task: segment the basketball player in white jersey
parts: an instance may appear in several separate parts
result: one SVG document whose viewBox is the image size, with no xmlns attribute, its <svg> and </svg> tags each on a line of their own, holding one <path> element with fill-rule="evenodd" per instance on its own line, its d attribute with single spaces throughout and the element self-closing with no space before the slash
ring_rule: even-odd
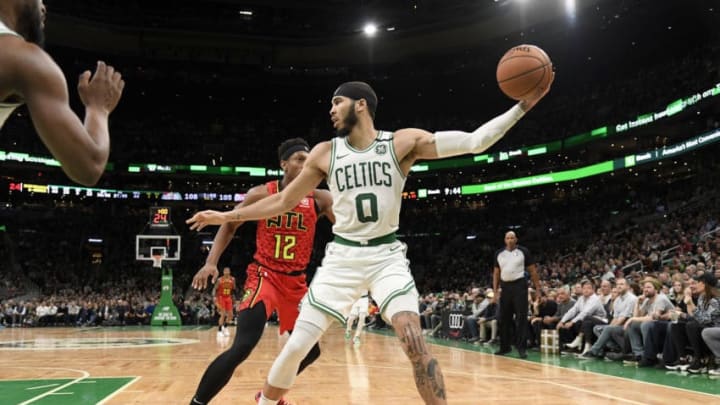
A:
<svg viewBox="0 0 720 405">
<path fill-rule="evenodd" d="M 64 75 L 56 63 L 42 48 L 44 37 L 45 8 L 41 0 L 2 0 L 0 4 L 0 129 L 16 108 L 25 103 L 28 107 L 34 126 L 42 140 L 56 159 L 60 162 L 63 170 L 72 180 L 87 186 L 96 184 L 106 166 L 110 149 L 108 123 L 109 114 L 114 110 L 121 96 L 124 84 L 120 74 L 103 62 L 99 62 L 94 76 L 88 70 L 80 76 L 78 87 L 80 98 L 85 106 L 84 124 L 69 107 L 67 86 Z"/>
<path fill-rule="evenodd" d="M 368 315 L 369 300 L 367 292 L 353 304 L 347 322 L 345 334 L 345 339 L 350 340 L 352 333 L 352 327 L 355 320 L 357 319 L 358 323 L 353 341 L 354 346 L 361 346 L 360 336 L 365 325 L 365 321 Z"/>
<path fill-rule="evenodd" d="M 368 84 L 361 82 L 347 82 L 338 87 L 332 98 L 331 119 L 338 136 L 313 148 L 300 175 L 283 191 L 254 204 L 226 212 L 202 211 L 187 221 L 193 229 L 202 229 L 205 225 L 260 219 L 280 214 L 292 208 L 325 178 L 334 201 L 333 208 L 336 218 L 333 228 L 334 240 L 327 245 L 324 258 L 314 277 L 304 300 L 294 331 L 270 370 L 259 404 L 274 404 L 292 386 L 300 362 L 335 319 L 344 324 L 351 306 L 365 291 L 369 291 L 379 306 L 379 313 L 391 323 L 412 366 L 418 391 L 426 404 L 446 404 L 445 386 L 438 362 L 431 354 L 422 336 L 418 311 L 418 295 L 406 256 L 406 245 L 396 239 L 404 182 L 413 164 L 418 160 L 438 159 L 471 153 L 481 153 L 496 142 L 530 109 L 549 91 L 549 85 L 472 132 L 448 131 L 432 133 L 418 129 L 401 129 L 394 133 L 376 130 L 373 126 L 378 97 Z"/>
</svg>

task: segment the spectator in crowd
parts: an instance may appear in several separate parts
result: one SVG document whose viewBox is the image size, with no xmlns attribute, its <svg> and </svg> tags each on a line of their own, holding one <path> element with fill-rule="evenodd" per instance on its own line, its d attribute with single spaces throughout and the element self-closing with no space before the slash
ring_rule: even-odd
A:
<svg viewBox="0 0 720 405">
<path fill-rule="evenodd" d="M 484 292 L 478 292 L 475 296 L 471 308 L 471 315 L 466 316 L 464 325 L 465 331 L 464 335 L 468 337 L 468 342 L 476 342 L 479 338 L 478 323 L 478 319 L 481 313 L 487 306 Z"/>
<path fill-rule="evenodd" d="M 478 319 L 477 320 L 477 325 L 479 329 L 479 340 L 474 343 L 489 345 L 498 343 L 497 332 L 498 334 L 498 314 L 499 308 L 498 301 L 502 293 L 502 289 L 499 289 L 497 296 L 493 291 L 489 291 L 487 294 L 490 301 L 486 308 L 482 310 Z M 487 338 L 487 330 L 490 329 L 490 339 Z"/>
<path fill-rule="evenodd" d="M 632 316 L 637 302 L 637 298 L 633 293 L 626 278 L 617 279 L 616 285 L 618 296 L 611 302 L 611 322 L 607 325 L 596 325 L 593 329 L 593 333 L 599 337 L 589 350 L 581 354 L 580 357 L 585 359 L 598 358 L 603 358 L 607 346 L 613 345 L 618 350 L 622 348 L 624 343 L 624 325 Z"/>
<path fill-rule="evenodd" d="M 570 298 L 570 294 L 565 287 L 559 287 L 556 291 L 557 299 L 556 297 L 557 307 L 557 312 L 552 316 L 547 316 L 543 318 L 542 324 L 542 329 L 555 329 L 565 315 L 575 306 L 576 302 L 574 299 Z M 572 341 L 575 337 L 574 331 L 571 329 L 567 329 L 564 333 L 561 329 L 560 336 L 560 343 L 566 343 Z"/>
<path fill-rule="evenodd" d="M 567 348 L 572 349 L 584 348 L 583 352 L 589 351 L 594 337 L 592 330 L 595 325 L 602 324 L 607 324 L 607 315 L 599 297 L 595 294 L 594 287 L 591 281 L 585 280 L 581 283 L 582 287 L 582 296 L 577 300 L 575 304 L 562 318 L 556 327 L 559 330 L 566 330 L 571 329 L 576 336 L 572 342 L 566 345 Z"/>
<path fill-rule="evenodd" d="M 670 312 L 674 307 L 668 298 L 659 292 L 661 286 L 659 281 L 654 278 L 646 278 L 643 282 L 643 294 L 638 298 L 633 315 L 625 324 L 625 329 L 630 341 L 632 352 L 628 362 L 637 362 L 638 367 L 647 367 L 655 365 L 657 361 L 657 354 L 662 351 L 662 346 L 665 336 L 667 325 L 670 319 Z"/>
<path fill-rule="evenodd" d="M 546 319 L 550 318 L 558 312 L 558 305 L 556 301 L 556 297 L 557 295 L 555 291 L 550 291 L 546 294 L 542 289 L 537 296 L 537 299 L 533 302 L 531 316 L 529 322 L 529 341 L 528 346 L 529 348 L 538 347 L 540 344 L 540 339 L 541 329 L 552 329 L 552 327 L 543 322 Z"/>
<path fill-rule="evenodd" d="M 677 324 L 685 327 L 671 328 L 671 342 L 679 356 L 685 355 L 685 348 L 689 346 L 694 354 L 692 364 L 686 365 L 679 360 L 667 363 L 666 368 L 673 370 L 685 370 L 694 374 L 705 372 L 710 364 L 706 359 L 710 352 L 702 337 L 702 329 L 720 326 L 720 301 L 716 290 L 717 280 L 711 272 L 695 275 L 691 287 L 698 294 L 697 305 L 694 304 L 691 298 L 687 297 L 687 321 Z"/>
</svg>

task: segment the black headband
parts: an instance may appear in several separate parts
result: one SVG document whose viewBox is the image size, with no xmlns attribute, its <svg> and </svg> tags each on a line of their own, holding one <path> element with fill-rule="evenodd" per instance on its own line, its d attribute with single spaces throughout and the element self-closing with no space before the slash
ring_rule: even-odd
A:
<svg viewBox="0 0 720 405">
<path fill-rule="evenodd" d="M 281 156 L 281 161 L 285 161 L 289 159 L 295 152 L 302 151 L 309 152 L 309 149 L 307 145 L 301 144 L 298 144 L 291 146 L 286 150 L 285 150 Z"/>
<path fill-rule="evenodd" d="M 332 97 L 339 96 L 344 96 L 354 100 L 365 99 L 372 116 L 374 116 L 376 111 L 378 100 L 375 92 L 370 85 L 364 82 L 354 81 L 344 83 L 339 86 L 334 93 Z"/>
</svg>

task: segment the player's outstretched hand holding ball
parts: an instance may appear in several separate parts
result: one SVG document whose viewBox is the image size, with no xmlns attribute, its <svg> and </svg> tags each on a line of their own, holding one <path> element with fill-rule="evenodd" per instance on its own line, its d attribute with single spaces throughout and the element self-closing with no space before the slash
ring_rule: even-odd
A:
<svg viewBox="0 0 720 405">
<path fill-rule="evenodd" d="M 521 101 L 526 112 L 548 93 L 555 76 L 552 63 L 547 54 L 539 47 L 532 45 L 519 45 L 507 51 L 498 64 L 496 74 L 498 85 L 505 95 L 515 100 Z"/>
</svg>

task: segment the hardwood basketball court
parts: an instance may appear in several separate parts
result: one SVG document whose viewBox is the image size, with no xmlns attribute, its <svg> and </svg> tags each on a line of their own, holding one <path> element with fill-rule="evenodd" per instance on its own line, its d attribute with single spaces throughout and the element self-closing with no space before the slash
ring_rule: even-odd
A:
<svg viewBox="0 0 720 405">
<path fill-rule="evenodd" d="M 45 328 L 0 330 L 0 404 L 42 404 L 51 405 L 74 404 L 187 404 L 205 368 L 213 358 L 230 344 L 232 337 L 218 340 L 215 328 L 187 327 L 170 330 L 143 328 Z M 481 404 L 492 403 L 515 404 L 541 403 L 556 404 L 599 404 L 618 403 L 641 404 L 701 404 L 720 403 L 720 380 L 704 375 L 688 375 L 594 360 L 581 361 L 569 356 L 544 356 L 532 351 L 528 360 L 491 355 L 492 348 L 484 348 L 457 342 L 431 339 L 433 351 L 444 371 L 449 404 Z M 411 369 L 395 337 L 384 333 L 365 333 L 362 345 L 356 349 L 345 341 L 340 328 L 332 328 L 320 342 L 324 354 L 297 381 L 287 399 L 298 405 L 422 403 L 415 389 Z M 232 380 L 215 400 L 213 404 L 251 404 L 285 338 L 277 336 L 277 327 L 268 326 L 260 343 L 248 360 L 237 369 Z"/>
</svg>

